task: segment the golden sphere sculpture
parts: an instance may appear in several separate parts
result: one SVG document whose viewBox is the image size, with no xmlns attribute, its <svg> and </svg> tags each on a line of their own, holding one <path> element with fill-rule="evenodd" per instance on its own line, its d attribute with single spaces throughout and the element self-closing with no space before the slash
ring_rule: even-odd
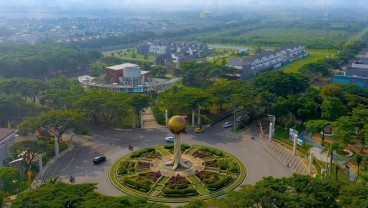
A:
<svg viewBox="0 0 368 208">
<path fill-rule="evenodd" d="M 169 119 L 168 123 L 168 127 L 170 130 L 174 135 L 174 156 L 173 160 L 165 162 L 165 166 L 172 166 L 171 168 L 172 170 L 176 170 L 180 167 L 185 168 L 189 168 L 185 161 L 181 158 L 181 152 L 180 133 L 184 132 L 186 128 L 186 122 L 183 116 L 174 116 Z"/>
<path fill-rule="evenodd" d="M 175 134 L 178 134 L 184 132 L 186 128 L 186 121 L 184 117 L 180 116 L 174 116 L 170 118 L 168 122 L 168 127 L 171 132 Z"/>
</svg>

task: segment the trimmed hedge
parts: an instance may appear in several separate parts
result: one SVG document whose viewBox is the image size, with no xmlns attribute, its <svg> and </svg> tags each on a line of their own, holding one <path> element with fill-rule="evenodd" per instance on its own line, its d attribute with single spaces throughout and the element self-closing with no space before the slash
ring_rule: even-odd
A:
<svg viewBox="0 0 368 208">
<path fill-rule="evenodd" d="M 139 150 L 135 151 L 130 157 L 132 158 L 136 158 L 141 156 L 142 154 L 155 151 L 155 148 L 149 147 L 150 148 L 146 148 Z"/>
<path fill-rule="evenodd" d="M 151 186 L 151 182 L 149 181 L 144 182 L 146 183 L 139 183 L 134 180 L 132 180 L 132 179 L 128 177 L 124 177 L 123 180 L 124 183 L 129 187 L 140 191 L 147 192 L 151 189 L 150 184 Z"/>
<path fill-rule="evenodd" d="M 181 144 L 181 149 L 183 150 L 191 148 L 192 147 L 188 144 Z M 168 149 L 173 149 L 174 148 L 174 144 L 167 144 L 163 146 L 165 147 L 163 148 Z"/>
<path fill-rule="evenodd" d="M 139 164 L 135 162 L 132 162 L 124 160 L 125 161 L 122 161 L 119 165 L 118 170 L 117 168 L 117 173 L 120 175 L 125 174 L 129 172 L 133 172 L 139 170 Z"/>
<path fill-rule="evenodd" d="M 193 196 L 198 194 L 198 193 L 195 188 L 188 186 L 186 183 L 187 187 L 183 189 L 171 189 L 168 187 L 163 188 L 161 191 L 161 193 L 165 196 L 177 197 L 188 196 Z"/>
<path fill-rule="evenodd" d="M 224 155 L 223 152 L 217 149 L 212 148 L 208 147 L 202 147 L 200 148 L 199 149 L 199 150 L 206 151 L 214 155 L 219 156 L 220 156 L 220 157 Z"/>
<path fill-rule="evenodd" d="M 230 176 L 225 176 L 225 177 L 221 179 L 214 183 L 210 184 L 207 185 L 208 189 L 208 190 L 213 191 L 219 190 L 220 189 L 226 186 L 231 183 L 231 181 L 234 179 Z"/>
</svg>

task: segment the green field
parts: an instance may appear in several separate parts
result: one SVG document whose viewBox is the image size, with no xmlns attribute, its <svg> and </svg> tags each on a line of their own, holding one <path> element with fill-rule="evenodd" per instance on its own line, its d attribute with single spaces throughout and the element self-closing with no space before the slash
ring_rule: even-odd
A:
<svg viewBox="0 0 368 208">
<path fill-rule="evenodd" d="M 143 62 L 155 62 L 153 61 L 157 58 L 155 57 L 157 56 L 151 55 L 146 56 L 137 54 L 135 48 L 128 48 L 130 49 L 125 49 L 108 51 L 101 53 L 105 56 L 114 56 L 125 60 L 129 60 Z"/>
<path fill-rule="evenodd" d="M 307 50 L 310 54 L 310 56 L 304 58 L 299 60 L 297 60 L 294 62 L 279 68 L 279 70 L 283 70 L 284 72 L 291 73 L 299 72 L 299 69 L 303 66 L 312 63 L 319 61 L 317 60 L 322 60 L 328 58 L 335 58 L 338 52 L 337 50 L 329 50 L 307 49 Z"/>
</svg>

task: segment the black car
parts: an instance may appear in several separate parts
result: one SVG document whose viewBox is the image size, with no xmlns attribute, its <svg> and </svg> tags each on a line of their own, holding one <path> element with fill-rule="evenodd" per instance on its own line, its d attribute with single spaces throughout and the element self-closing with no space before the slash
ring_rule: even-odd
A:
<svg viewBox="0 0 368 208">
<path fill-rule="evenodd" d="M 106 157 L 104 156 L 98 156 L 94 158 L 93 161 L 94 164 L 99 164 L 105 161 L 106 159 Z"/>
</svg>

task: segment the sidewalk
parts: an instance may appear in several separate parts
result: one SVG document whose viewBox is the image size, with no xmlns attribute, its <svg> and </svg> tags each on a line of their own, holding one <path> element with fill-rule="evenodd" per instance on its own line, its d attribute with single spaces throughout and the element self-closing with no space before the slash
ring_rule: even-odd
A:
<svg viewBox="0 0 368 208">
<path fill-rule="evenodd" d="M 165 127 L 157 123 L 157 122 L 155 118 L 151 108 L 149 107 L 144 113 L 143 118 L 144 125 L 143 123 L 143 125 L 145 129 L 156 128 L 158 128 Z"/>
<path fill-rule="evenodd" d="M 322 151 L 324 148 L 322 145 L 315 141 L 309 136 L 312 134 L 304 134 L 305 141 L 310 144 L 315 146 L 308 151 L 313 151 L 313 154 L 315 158 L 321 161 L 329 163 L 330 159 L 331 158 L 327 156 L 327 153 L 322 153 Z M 334 159 L 333 157 L 335 163 L 341 167 L 339 168 L 345 169 L 346 171 L 347 163 L 348 163 L 346 159 L 335 154 L 334 155 Z M 350 180 L 354 180 L 353 181 L 357 179 L 357 175 L 354 168 L 349 168 L 349 176 Z"/>
</svg>

